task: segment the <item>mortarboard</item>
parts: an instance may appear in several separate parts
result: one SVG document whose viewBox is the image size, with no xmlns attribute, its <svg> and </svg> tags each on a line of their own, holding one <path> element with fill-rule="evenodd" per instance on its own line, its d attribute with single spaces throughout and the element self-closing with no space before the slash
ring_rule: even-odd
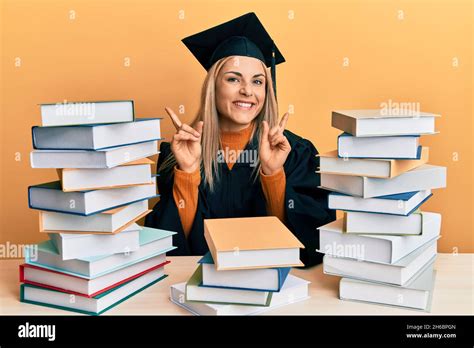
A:
<svg viewBox="0 0 474 348">
<path fill-rule="evenodd" d="M 276 97 L 276 65 L 286 61 L 259 20 L 255 13 L 251 12 L 221 24 L 185 38 L 181 40 L 207 71 L 217 61 L 222 58 L 235 55 L 253 57 L 258 59 L 265 63 L 266 67 L 271 67 L 271 72 L 273 83 L 274 92 Z"/>
</svg>

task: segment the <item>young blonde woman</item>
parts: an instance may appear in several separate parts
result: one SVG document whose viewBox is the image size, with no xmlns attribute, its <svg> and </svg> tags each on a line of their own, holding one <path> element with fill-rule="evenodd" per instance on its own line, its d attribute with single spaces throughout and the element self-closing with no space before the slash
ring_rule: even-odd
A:
<svg viewBox="0 0 474 348">
<path fill-rule="evenodd" d="M 178 248 L 170 255 L 204 255 L 208 250 L 203 231 L 203 220 L 210 218 L 246 217 L 272 215 L 279 218 L 306 247 L 301 252 L 301 260 L 307 267 L 321 262 L 322 255 L 316 252 L 319 241 L 317 227 L 335 219 L 335 213 L 327 208 L 327 192 L 318 188 L 319 183 L 317 151 L 311 142 L 300 137 L 285 129 L 288 119 L 288 112 L 278 119 L 278 109 L 274 88 L 274 66 L 284 60 L 254 13 L 250 13 L 182 40 L 208 71 L 202 90 L 200 108 L 195 118 L 189 125 L 182 122 L 170 107 L 165 109 L 176 129 L 171 141 L 161 143 L 158 164 L 158 186 L 160 200 L 146 219 L 146 226 L 176 231 L 173 242 Z M 271 75 L 265 64 L 273 66 Z"/>
</svg>

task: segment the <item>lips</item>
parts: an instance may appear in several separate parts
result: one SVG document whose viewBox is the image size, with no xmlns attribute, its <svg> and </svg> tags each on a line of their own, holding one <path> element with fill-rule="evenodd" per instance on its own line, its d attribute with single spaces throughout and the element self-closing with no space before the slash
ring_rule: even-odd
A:
<svg viewBox="0 0 474 348">
<path fill-rule="evenodd" d="M 255 104 L 256 103 L 241 101 L 236 101 L 232 104 L 241 109 L 247 110 L 250 110 Z"/>
</svg>

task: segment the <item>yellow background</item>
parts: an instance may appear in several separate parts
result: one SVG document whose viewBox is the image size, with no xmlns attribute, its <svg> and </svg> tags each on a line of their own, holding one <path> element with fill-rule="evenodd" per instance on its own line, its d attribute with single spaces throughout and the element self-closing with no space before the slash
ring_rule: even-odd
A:
<svg viewBox="0 0 474 348">
<path fill-rule="evenodd" d="M 473 13 L 471 1 L 192 1 L 76 1 L 2 0 L 1 19 L 2 40 L 1 171 L 1 243 L 36 243 L 48 237 L 38 232 L 38 212 L 27 208 L 27 186 L 57 180 L 55 169 L 30 169 L 29 157 L 31 149 L 31 127 L 41 123 L 38 103 L 72 101 L 134 99 L 137 117 L 166 117 L 163 109 L 167 105 L 177 110 L 184 105 L 183 121 L 189 121 L 197 110 L 201 84 L 206 73 L 180 41 L 186 36 L 251 11 L 256 12 L 288 62 L 277 67 L 278 97 L 281 115 L 291 104 L 294 108 L 287 128 L 312 141 L 320 152 L 334 149 L 339 131 L 330 127 L 331 109 L 379 108 L 381 102 L 418 102 L 422 111 L 442 114 L 437 123 L 438 135 L 422 137 L 422 144 L 430 147 L 430 163 L 448 167 L 448 188 L 434 191 L 434 196 L 423 206 L 424 210 L 442 213 L 442 239 L 438 242 L 440 252 L 473 252 L 472 152 L 473 148 L 472 79 L 472 29 Z M 169 139 L 172 131 L 171 121 L 165 118 L 162 126 L 164 137 Z"/>
</svg>

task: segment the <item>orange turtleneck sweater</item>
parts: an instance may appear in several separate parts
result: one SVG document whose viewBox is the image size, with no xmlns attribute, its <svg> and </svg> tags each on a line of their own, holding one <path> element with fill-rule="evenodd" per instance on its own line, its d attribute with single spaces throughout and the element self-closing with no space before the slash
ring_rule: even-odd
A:
<svg viewBox="0 0 474 348">
<path fill-rule="evenodd" d="M 175 166 L 174 171 L 174 178 L 173 195 L 179 214 L 184 232 L 187 237 L 192 227 L 198 204 L 198 189 L 201 179 L 200 173 L 199 169 L 191 173 L 184 172 Z M 284 201 L 285 197 L 286 177 L 283 169 L 272 175 L 265 175 L 260 170 L 260 179 L 266 202 L 269 215 L 277 216 L 282 222 L 284 219 Z M 239 153 L 243 150 L 249 141 L 252 133 L 253 125 L 251 125 L 240 131 L 235 132 L 225 131 L 220 131 L 222 149 L 225 151 L 230 150 Z M 227 162 L 228 169 L 231 170 L 235 162 Z"/>
</svg>

